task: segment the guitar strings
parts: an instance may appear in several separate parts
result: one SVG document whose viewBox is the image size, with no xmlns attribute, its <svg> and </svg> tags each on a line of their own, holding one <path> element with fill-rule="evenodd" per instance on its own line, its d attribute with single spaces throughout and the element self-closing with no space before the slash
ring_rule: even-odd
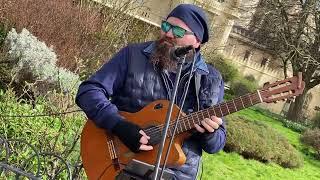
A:
<svg viewBox="0 0 320 180">
<path fill-rule="evenodd" d="M 207 109 L 202 110 L 193 114 L 191 114 L 185 117 L 181 117 L 183 118 L 179 119 L 180 123 L 180 129 L 182 129 L 182 123 L 186 124 L 186 121 L 190 126 L 190 120 L 193 120 L 193 118 L 195 114 L 197 118 L 199 121 L 199 113 L 200 114 L 201 114 L 203 118 L 202 118 L 203 120 L 205 116 L 203 114 L 204 112 L 202 111 L 206 111 L 206 112 L 210 117 L 209 110 L 213 111 L 211 109 L 211 108 L 207 108 Z M 223 111 L 228 110 L 228 107 L 225 107 L 221 106 L 222 105 L 230 105 L 231 102 L 233 104 L 236 103 L 238 104 L 239 102 L 243 103 L 243 101 L 242 97 L 237 97 L 239 98 L 235 98 L 233 103 L 233 101 L 230 101 L 220 104 L 220 106 L 221 107 L 217 107 L 213 106 L 214 109 L 219 108 Z M 164 125 L 162 123 L 161 125 L 155 126 L 152 127 L 145 130 L 145 132 L 150 134 L 159 133 Z M 246 96 L 250 96 L 248 97 L 252 100 L 250 101 L 257 101 L 255 93 L 254 96 L 255 94 L 254 98 L 251 99 L 252 95 L 253 94 L 248 94 L 243 96 L 243 97 Z M 169 124 L 170 128 L 172 128 L 172 125 L 176 122 L 174 121 Z M 193 122 L 193 124 L 196 124 L 194 121 Z M 213 109 L 214 114 L 216 114 L 214 111 Z M 198 123 L 199 125 L 200 121 Z M 240 102 L 239 100 L 240 98 Z M 185 126 L 186 128 L 186 125 Z M 179 132 L 179 129 L 178 130 Z"/>
<path fill-rule="evenodd" d="M 245 102 L 243 100 L 247 101 L 250 100 L 250 104 L 252 104 L 252 105 L 258 100 L 260 101 L 257 96 L 256 93 L 252 93 L 250 94 L 249 94 L 242 96 L 236 98 L 231 101 L 228 101 L 219 105 L 219 106 L 216 105 L 212 107 L 210 108 L 204 109 L 195 113 L 193 113 L 187 116 L 183 117 L 182 118 L 177 121 L 179 121 L 178 125 L 180 125 L 180 129 L 183 129 L 182 124 L 183 123 L 186 130 L 187 130 L 186 121 L 190 126 L 190 120 L 192 120 L 193 124 L 200 124 L 199 117 L 199 113 L 203 118 L 201 119 L 204 119 L 205 116 L 203 115 L 204 111 L 210 116 L 209 110 L 213 111 L 215 115 L 216 114 L 215 112 L 216 108 L 222 109 L 220 113 L 224 112 L 227 110 L 230 114 L 229 109 L 229 107 L 227 107 L 231 104 L 233 105 L 241 103 L 243 105 L 243 109 L 246 108 L 243 103 Z M 164 127 L 164 123 L 159 125 L 148 128 L 144 130 L 145 132 L 148 136 L 152 136 L 161 132 L 163 127 Z M 172 129 L 174 124 L 175 124 L 175 121 L 174 121 L 169 124 L 169 128 Z M 194 116 L 196 116 L 199 122 L 198 123 L 194 123 Z M 244 99 L 247 95 L 250 98 L 248 99 Z M 263 90 L 260 94 L 264 94 Z M 178 134 L 179 133 L 179 129 L 177 129 Z M 225 107 L 222 106 L 226 105 L 225 106 Z M 212 110 L 211 108 L 212 108 L 214 109 Z"/>
</svg>

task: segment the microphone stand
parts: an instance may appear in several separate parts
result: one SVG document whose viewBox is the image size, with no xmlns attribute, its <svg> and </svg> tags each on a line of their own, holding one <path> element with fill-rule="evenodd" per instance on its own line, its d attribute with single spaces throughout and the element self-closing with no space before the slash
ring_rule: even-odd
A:
<svg viewBox="0 0 320 180">
<path fill-rule="evenodd" d="M 183 64 L 185 63 L 186 55 L 185 55 L 181 58 L 177 58 L 178 62 L 178 71 L 175 78 L 174 88 L 172 98 L 170 101 L 169 108 L 166 115 L 165 126 L 162 133 L 163 133 L 157 156 L 154 173 L 153 180 L 156 180 L 159 172 L 160 163 L 163 150 L 165 142 L 165 140 L 167 136 L 167 132 L 169 128 L 174 102 L 176 98 L 179 81 L 181 75 Z"/>
<path fill-rule="evenodd" d="M 160 174 L 159 179 L 161 179 L 164 174 L 164 170 L 167 162 L 167 160 L 169 156 L 169 152 L 173 143 L 174 137 L 177 130 L 177 127 L 181 113 L 182 112 L 186 97 L 186 95 L 187 95 L 191 80 L 194 69 L 196 59 L 194 55 L 193 60 L 189 73 L 190 73 L 188 79 L 185 91 L 183 94 L 182 100 L 179 105 L 180 109 L 177 117 L 174 124 L 174 128 L 172 132 L 173 132 L 171 136 L 170 141 L 168 147 L 166 151 L 166 153 L 163 166 L 161 171 Z"/>
</svg>

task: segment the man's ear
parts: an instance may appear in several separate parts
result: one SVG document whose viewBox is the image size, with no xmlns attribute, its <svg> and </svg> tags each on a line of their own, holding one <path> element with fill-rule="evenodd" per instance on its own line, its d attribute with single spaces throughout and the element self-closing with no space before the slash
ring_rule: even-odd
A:
<svg viewBox="0 0 320 180">
<path fill-rule="evenodd" d="M 201 44 L 201 42 L 197 37 L 196 39 L 196 43 L 192 46 L 196 49 L 199 48 Z"/>
</svg>

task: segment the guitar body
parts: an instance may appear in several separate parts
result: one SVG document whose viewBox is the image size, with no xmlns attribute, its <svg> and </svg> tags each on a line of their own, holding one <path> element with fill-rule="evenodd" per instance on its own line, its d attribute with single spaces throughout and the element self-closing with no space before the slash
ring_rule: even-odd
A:
<svg viewBox="0 0 320 180">
<path fill-rule="evenodd" d="M 103 129 L 99 128 L 90 120 L 88 120 L 84 127 L 81 137 L 81 155 L 84 168 L 89 179 L 114 179 L 125 165 L 133 159 L 139 160 L 153 165 L 156 161 L 159 145 L 154 145 L 152 151 L 142 151 L 138 153 L 133 153 L 115 136 L 108 133 Z M 148 105 L 139 112 L 135 113 L 119 112 L 125 119 L 138 125 L 142 128 L 164 124 L 169 105 L 169 101 L 163 100 L 155 101 Z M 185 163 L 186 158 L 181 148 L 183 140 L 189 136 L 189 133 L 185 132 L 176 136 L 172 145 L 167 162 L 167 166 L 171 167 L 175 166 L 179 166 Z M 174 104 L 171 121 L 175 120 L 179 112 L 179 108 Z M 167 138 L 164 148 L 165 153 L 169 143 L 169 138 Z M 161 164 L 163 164 L 164 155 L 163 156 Z"/>
</svg>

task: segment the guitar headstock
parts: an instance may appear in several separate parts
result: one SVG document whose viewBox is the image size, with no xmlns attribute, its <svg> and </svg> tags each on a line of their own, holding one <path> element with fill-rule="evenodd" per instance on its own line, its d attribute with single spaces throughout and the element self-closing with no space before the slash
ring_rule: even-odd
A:
<svg viewBox="0 0 320 180">
<path fill-rule="evenodd" d="M 305 83 L 302 79 L 302 73 L 300 72 L 299 71 L 298 76 L 296 76 L 279 81 L 274 82 L 276 83 L 269 84 L 271 83 L 266 83 L 261 90 L 259 90 L 261 97 L 262 101 L 267 103 L 276 102 L 281 100 L 290 99 L 303 93 L 304 87 L 305 87 Z"/>
</svg>

